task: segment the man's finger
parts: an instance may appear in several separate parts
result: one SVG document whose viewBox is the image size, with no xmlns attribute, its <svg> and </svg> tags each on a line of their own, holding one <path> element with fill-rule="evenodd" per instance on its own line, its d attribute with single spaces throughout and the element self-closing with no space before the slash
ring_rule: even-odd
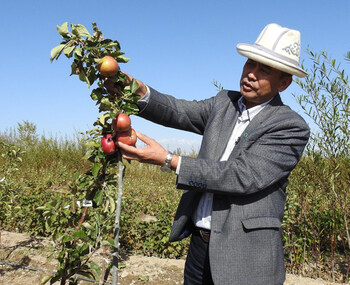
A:
<svg viewBox="0 0 350 285">
<path fill-rule="evenodd" d="M 126 86 L 131 84 L 133 77 L 126 73 L 127 72 L 121 71 L 120 71 L 125 77 L 125 81 L 120 85 L 125 86 Z"/>
<path fill-rule="evenodd" d="M 117 141 L 117 146 L 124 151 L 129 153 L 133 153 L 133 154 L 137 152 L 137 148 L 133 146 L 130 146 L 124 143 Z"/>
<path fill-rule="evenodd" d="M 124 159 L 131 160 L 139 160 L 139 159 L 136 155 L 132 154 L 129 153 L 124 151 L 125 150 L 121 150 L 122 156 Z"/>
<path fill-rule="evenodd" d="M 146 144 L 148 145 L 152 144 L 152 143 L 154 140 L 143 134 L 137 131 L 136 130 L 136 134 L 138 138 Z"/>
<path fill-rule="evenodd" d="M 116 87 L 115 89 L 114 82 L 108 78 L 105 78 L 104 83 L 105 88 L 106 88 L 108 93 L 113 94 L 117 94 L 118 91 Z"/>
</svg>

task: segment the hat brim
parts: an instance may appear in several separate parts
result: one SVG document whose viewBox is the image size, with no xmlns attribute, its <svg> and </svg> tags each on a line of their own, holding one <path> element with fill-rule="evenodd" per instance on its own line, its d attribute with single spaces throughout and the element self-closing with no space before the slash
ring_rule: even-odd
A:
<svg viewBox="0 0 350 285">
<path fill-rule="evenodd" d="M 253 45 L 247 44 L 238 44 L 236 47 L 239 54 L 256 61 L 279 70 L 283 71 L 289 74 L 298 76 L 299 77 L 305 77 L 307 74 L 302 68 L 282 59 L 264 51 L 260 49 Z"/>
</svg>

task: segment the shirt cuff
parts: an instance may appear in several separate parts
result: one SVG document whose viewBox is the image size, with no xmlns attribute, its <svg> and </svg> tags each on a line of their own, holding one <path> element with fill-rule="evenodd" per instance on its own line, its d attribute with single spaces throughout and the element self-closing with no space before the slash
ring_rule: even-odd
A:
<svg viewBox="0 0 350 285">
<path fill-rule="evenodd" d="M 146 85 L 145 85 L 147 90 L 144 96 L 137 101 L 137 104 L 140 110 L 144 109 L 147 105 L 150 99 L 150 90 L 148 86 Z"/>
<path fill-rule="evenodd" d="M 181 162 L 181 156 L 178 157 L 178 162 L 176 170 L 175 169 L 175 174 L 178 175 L 179 175 Z"/>
<path fill-rule="evenodd" d="M 150 90 L 148 86 L 146 85 L 145 85 L 147 90 L 145 94 L 142 98 L 137 101 L 140 102 L 148 103 L 150 98 Z"/>
</svg>

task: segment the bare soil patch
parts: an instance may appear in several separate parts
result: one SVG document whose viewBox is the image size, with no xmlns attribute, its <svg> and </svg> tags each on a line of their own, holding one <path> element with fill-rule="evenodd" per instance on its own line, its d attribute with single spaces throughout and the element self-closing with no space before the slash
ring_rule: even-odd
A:
<svg viewBox="0 0 350 285">
<path fill-rule="evenodd" d="M 40 284 L 41 279 L 55 270 L 57 264 L 56 260 L 48 257 L 49 249 L 49 241 L 43 238 L 34 238 L 24 234 L 1 231 L 0 242 L 0 284 L 23 285 Z M 183 271 L 185 260 L 165 259 L 154 257 L 148 257 L 137 255 L 127 254 L 122 256 L 122 260 L 123 268 L 119 270 L 118 284 L 123 285 L 141 284 L 154 285 L 168 284 L 173 285 L 183 283 Z M 314 279 L 288 274 L 285 285 L 337 285 L 340 283 L 332 283 L 319 279 Z M 103 257 L 100 252 L 95 256 L 96 262 L 101 262 Z M 85 285 L 94 283 L 82 280 L 80 284 Z"/>
</svg>

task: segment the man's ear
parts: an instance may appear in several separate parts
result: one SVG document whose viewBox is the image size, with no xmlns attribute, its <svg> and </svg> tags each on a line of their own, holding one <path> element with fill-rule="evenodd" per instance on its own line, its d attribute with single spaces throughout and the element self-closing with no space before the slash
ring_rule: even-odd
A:
<svg viewBox="0 0 350 285">
<path fill-rule="evenodd" d="M 280 81 L 279 92 L 281 92 L 287 89 L 292 82 L 293 79 L 292 76 L 283 76 Z"/>
</svg>

